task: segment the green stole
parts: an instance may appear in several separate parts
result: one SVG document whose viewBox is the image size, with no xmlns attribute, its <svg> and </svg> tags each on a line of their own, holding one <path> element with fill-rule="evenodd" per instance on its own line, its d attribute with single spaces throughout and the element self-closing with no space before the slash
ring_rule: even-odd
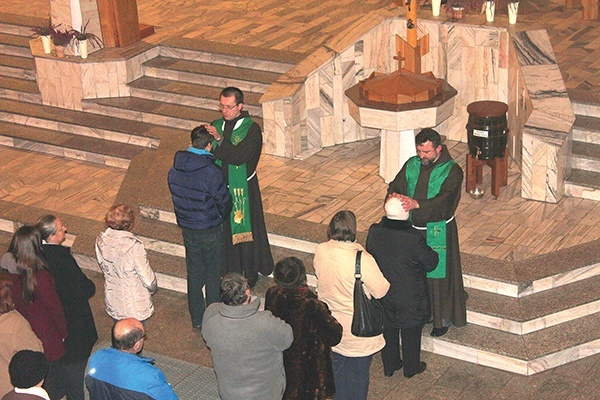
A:
<svg viewBox="0 0 600 400">
<path fill-rule="evenodd" d="M 427 278 L 446 278 L 446 220 L 427 223 L 427 244 L 438 254 L 439 258 L 438 264 L 435 270 L 427 273 Z M 457 163 L 452 159 L 434 167 L 429 177 L 427 199 L 435 197 L 439 192 L 443 183 L 448 176 L 451 168 Z M 413 156 L 407 162 L 406 175 L 408 196 L 413 197 L 414 193 L 419 177 L 421 165 L 421 159 L 417 156 Z"/>
<path fill-rule="evenodd" d="M 234 245 L 240 243 L 253 241 L 251 226 L 249 197 L 248 192 L 247 167 L 245 163 L 239 166 L 228 164 L 228 185 L 230 193 L 232 197 L 233 207 L 230 215 L 230 219 L 232 234 L 232 242 Z M 249 118 L 244 118 L 236 122 L 230 141 L 236 147 L 246 136 L 250 127 L 254 122 Z M 213 122 L 211 125 L 215 127 L 223 138 L 223 129 L 226 121 L 222 118 Z M 215 164 L 222 166 L 221 160 L 217 160 Z M 218 143 L 214 140 L 213 147 L 217 147 Z"/>
</svg>

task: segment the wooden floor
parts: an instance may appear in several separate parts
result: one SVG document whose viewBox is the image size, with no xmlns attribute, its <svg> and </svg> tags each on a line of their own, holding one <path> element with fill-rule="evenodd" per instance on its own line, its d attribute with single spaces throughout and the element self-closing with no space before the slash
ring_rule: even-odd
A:
<svg viewBox="0 0 600 400">
<path fill-rule="evenodd" d="M 81 216 L 95 220 L 102 221 L 108 209 L 113 203 L 125 174 L 124 170 L 104 167 L 97 164 L 87 163 L 2 147 L 0 153 L 0 200 L 52 210 L 59 214 L 69 214 Z M 39 216 L 33 216 L 32 222 Z"/>
</svg>

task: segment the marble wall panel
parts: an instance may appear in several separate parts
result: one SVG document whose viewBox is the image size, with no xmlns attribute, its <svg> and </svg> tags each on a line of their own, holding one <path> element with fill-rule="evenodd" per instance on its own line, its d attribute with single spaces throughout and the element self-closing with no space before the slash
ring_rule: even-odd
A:
<svg viewBox="0 0 600 400">
<path fill-rule="evenodd" d="M 346 143 L 346 138 L 344 137 L 343 122 L 343 105 L 347 100 L 344 92 L 345 90 L 343 82 L 344 67 L 341 56 L 336 56 L 334 59 L 332 64 L 333 68 L 333 73 L 331 82 L 332 86 L 332 99 L 333 113 L 334 139 L 336 143 Z"/>
<path fill-rule="evenodd" d="M 305 87 L 305 101 L 307 109 L 314 109 L 319 107 L 319 73 L 313 73 L 307 77 L 304 87 Z"/>
<path fill-rule="evenodd" d="M 324 67 L 319 70 L 319 105 L 322 111 L 322 115 L 325 116 L 333 115 L 334 110 L 333 109 L 334 105 L 333 104 L 333 85 L 334 65 L 333 61 L 327 63 Z"/>
<path fill-rule="evenodd" d="M 325 134 L 327 132 L 322 132 L 320 127 L 321 121 L 321 108 L 314 108 L 312 109 L 307 109 L 306 114 L 306 135 L 309 139 L 309 143 L 320 143 L 324 147 L 331 146 L 335 144 L 333 139 L 333 135 L 329 136 Z M 320 140 L 316 139 L 320 137 Z"/>
<path fill-rule="evenodd" d="M 262 104 L 263 117 L 263 126 L 264 130 L 263 135 L 263 147 L 264 151 L 268 154 L 272 154 L 282 156 L 282 154 L 278 151 L 277 147 L 278 137 L 278 126 L 276 125 L 275 114 L 275 101 L 270 101 Z M 285 142 L 285 138 L 282 138 L 283 142 Z"/>
<path fill-rule="evenodd" d="M 96 97 L 101 98 L 110 97 L 109 74 L 108 76 L 109 68 L 108 63 L 92 63 L 93 75 L 96 88 Z"/>
<path fill-rule="evenodd" d="M 334 115 L 329 115 L 327 116 L 321 116 L 320 120 L 321 138 L 329 138 L 335 141 L 335 134 Z M 338 143 L 333 142 L 337 145 Z M 324 141 L 323 144 L 324 146 Z"/>
</svg>

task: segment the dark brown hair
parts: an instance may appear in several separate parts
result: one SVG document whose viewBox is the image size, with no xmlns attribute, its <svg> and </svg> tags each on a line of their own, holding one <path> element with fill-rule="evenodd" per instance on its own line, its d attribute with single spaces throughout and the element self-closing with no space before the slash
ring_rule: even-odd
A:
<svg viewBox="0 0 600 400">
<path fill-rule="evenodd" d="M 354 213 L 348 210 L 343 210 L 336 213 L 330 222 L 327 231 L 327 238 L 339 241 L 348 241 L 353 242 L 356 238 L 356 232 L 357 228 L 356 217 Z"/>
<path fill-rule="evenodd" d="M 37 285 L 37 274 L 39 270 L 47 269 L 47 263 L 42 251 L 42 241 L 40 231 L 31 225 L 24 225 L 17 229 L 13 237 L 9 246 L 9 250 L 14 256 L 17 263 L 17 268 L 19 272 L 22 285 L 22 298 L 28 305 L 35 300 L 35 292 Z"/>
</svg>

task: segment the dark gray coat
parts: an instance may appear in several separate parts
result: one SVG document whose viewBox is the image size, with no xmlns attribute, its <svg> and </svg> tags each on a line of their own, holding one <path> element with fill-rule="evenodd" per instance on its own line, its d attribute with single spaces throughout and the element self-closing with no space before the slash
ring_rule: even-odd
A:
<svg viewBox="0 0 600 400">
<path fill-rule="evenodd" d="M 203 317 L 202 334 L 211 352 L 220 397 L 225 400 L 242 399 L 252 400 L 281 399 L 285 391 L 286 381 L 283 360 L 283 351 L 290 347 L 294 338 L 291 326 L 273 315 L 270 311 L 259 311 L 260 300 L 256 298 L 247 305 L 232 306 L 221 303 L 213 303 L 206 310 Z"/>
<path fill-rule="evenodd" d="M 384 217 L 381 222 L 370 227 L 366 245 L 366 249 L 375 259 L 384 276 L 390 283 L 390 289 L 382 301 L 389 326 L 399 328 L 406 328 L 415 327 L 428 321 L 431 315 L 426 273 L 435 269 L 438 262 L 438 254 L 428 246 L 423 236 L 407 221 L 396 221 Z"/>
</svg>

